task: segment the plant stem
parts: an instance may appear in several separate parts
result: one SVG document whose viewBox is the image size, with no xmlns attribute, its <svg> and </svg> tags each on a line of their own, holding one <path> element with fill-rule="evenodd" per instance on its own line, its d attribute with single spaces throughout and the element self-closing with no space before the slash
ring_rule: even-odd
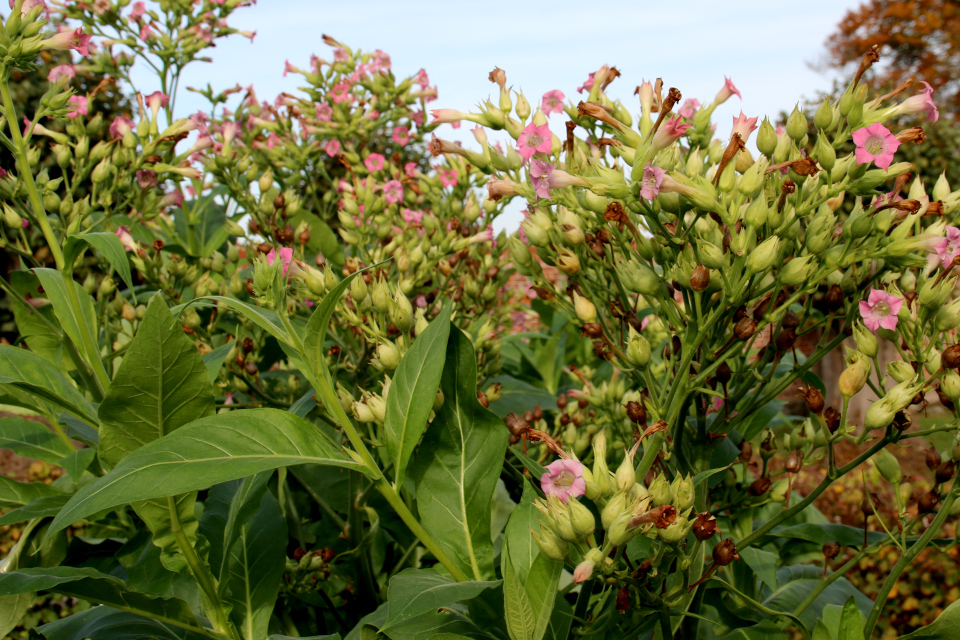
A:
<svg viewBox="0 0 960 640">
<path fill-rule="evenodd" d="M 575 607 L 573 618 L 575 620 L 585 620 L 586 613 L 592 593 L 593 587 L 595 583 L 595 579 L 591 579 L 581 584 Z M 571 627 L 567 636 L 568 640 L 572 640 L 577 637 L 574 631 L 572 623 Z"/>
</svg>

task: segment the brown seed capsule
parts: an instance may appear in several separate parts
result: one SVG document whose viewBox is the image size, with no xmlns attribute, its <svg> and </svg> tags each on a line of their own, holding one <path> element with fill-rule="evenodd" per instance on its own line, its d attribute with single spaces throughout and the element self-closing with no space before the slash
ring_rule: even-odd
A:
<svg viewBox="0 0 960 640">
<path fill-rule="evenodd" d="M 260 224 L 255 220 L 251 219 L 248 225 L 249 232 L 254 235 L 259 234 L 260 230 Z"/>
<path fill-rule="evenodd" d="M 284 195 L 281 193 L 276 196 L 273 201 L 273 205 L 275 209 L 280 209 L 284 207 L 286 203 Z"/>
<path fill-rule="evenodd" d="M 628 401 L 625 406 L 627 417 L 633 422 L 639 424 L 646 424 L 647 417 L 645 408 L 641 403 L 634 401 Z"/>
<path fill-rule="evenodd" d="M 730 367 L 727 362 L 723 362 L 716 368 L 716 378 L 721 384 L 725 385 L 731 380 L 732 376 L 732 371 Z"/>
<path fill-rule="evenodd" d="M 517 414 L 515 413 L 508 413 L 504 419 L 507 427 L 510 433 L 518 437 L 528 432 L 531 428 L 529 422 Z"/>
<path fill-rule="evenodd" d="M 480 404 L 485 408 L 489 408 L 489 400 L 486 394 L 482 391 L 477 391 L 477 398 Z"/>
<path fill-rule="evenodd" d="M 710 273 L 708 269 L 702 265 L 698 265 L 693 271 L 690 278 L 690 288 L 695 291 L 704 291 L 709 286 L 710 280 Z"/>
<path fill-rule="evenodd" d="M 912 419 L 909 414 L 903 411 L 898 411 L 894 417 L 893 425 L 897 430 L 903 431 L 909 428 L 912 424 Z"/>
<path fill-rule="evenodd" d="M 862 513 L 867 517 L 875 514 L 875 506 L 878 502 L 878 498 L 875 494 L 869 493 L 871 494 L 865 494 L 861 506 Z"/>
<path fill-rule="evenodd" d="M 237 354 L 234 361 L 237 366 L 239 367 L 243 367 L 245 363 L 245 357 L 243 353 L 237 353 Z"/>
<path fill-rule="evenodd" d="M 803 461 L 803 453 L 798 449 L 794 449 L 788 456 L 785 465 L 785 470 L 789 473 L 797 473 L 801 470 Z"/>
<path fill-rule="evenodd" d="M 838 556 L 841 550 L 841 547 L 839 543 L 834 541 L 832 541 L 823 545 L 822 550 L 823 555 L 825 559 L 830 560 Z"/>
<path fill-rule="evenodd" d="M 616 603 L 617 612 L 623 613 L 630 608 L 630 598 L 629 585 L 625 585 L 617 592 Z"/>
<path fill-rule="evenodd" d="M 755 334 L 757 329 L 757 321 L 750 317 L 745 317 L 736 323 L 734 330 L 735 337 L 740 340 L 747 340 Z"/>
<path fill-rule="evenodd" d="M 800 395 L 804 397 L 808 411 L 814 414 L 819 414 L 823 411 L 825 402 L 822 394 L 819 389 L 812 387 L 807 387 L 805 391 L 802 391 Z"/>
<path fill-rule="evenodd" d="M 600 339 L 603 335 L 603 330 L 601 324 L 593 322 L 595 323 L 586 323 L 581 328 L 581 336 L 585 336 L 591 339 Z"/>
<path fill-rule="evenodd" d="M 773 482 L 767 477 L 762 477 L 755 480 L 749 487 L 749 493 L 753 496 L 758 497 L 764 495 L 770 488 Z"/>
<path fill-rule="evenodd" d="M 839 411 L 833 407 L 827 407 L 823 414 L 824 420 L 830 433 L 834 433 L 839 429 L 841 421 L 841 415 Z"/>
<path fill-rule="evenodd" d="M 513 445 L 519 443 L 521 439 L 520 436 L 515 435 L 511 434 L 508 439 L 509 444 Z"/>
<path fill-rule="evenodd" d="M 696 538 L 702 541 L 707 540 L 714 536 L 719 530 L 717 524 L 716 519 L 713 515 L 706 513 L 699 513 L 693 523 L 692 530 Z"/>
<path fill-rule="evenodd" d="M 153 241 L 152 245 L 153 247 L 156 252 L 160 252 L 164 246 L 164 242 L 158 239 Z"/>
<path fill-rule="evenodd" d="M 940 498 L 936 491 L 930 491 L 923 494 L 918 501 L 918 508 L 920 513 L 924 514 L 936 512 L 936 508 Z"/>
<path fill-rule="evenodd" d="M 753 453 L 753 447 L 749 440 L 743 440 L 740 445 L 740 449 L 739 460 L 744 463 L 749 463 L 752 457 Z"/>
<path fill-rule="evenodd" d="M 578 400 L 577 404 L 579 409 L 584 409 L 589 406 L 589 402 L 586 398 L 582 398 Z"/>
<path fill-rule="evenodd" d="M 310 239 L 311 235 L 309 228 L 304 228 L 298 236 L 298 240 L 299 244 L 304 245 L 308 243 Z M 322 254 L 318 254 L 318 258 L 322 258 Z"/>
<path fill-rule="evenodd" d="M 523 418 L 526 422 L 530 423 L 534 421 L 535 420 L 533 414 L 534 413 L 530 410 L 526 410 L 524 413 Z"/>
<path fill-rule="evenodd" d="M 839 285 L 831 285 L 824 298 L 824 303 L 828 311 L 837 311 L 843 307 L 844 297 L 843 291 Z"/>
<path fill-rule="evenodd" d="M 950 481 L 956 473 L 956 463 L 952 460 L 947 460 L 939 465 L 936 469 L 935 474 L 935 478 L 936 484 L 943 484 Z"/>
<path fill-rule="evenodd" d="M 944 368 L 956 369 L 960 368 L 960 344 L 955 344 L 948 347 L 941 353 L 941 363 Z"/>
<path fill-rule="evenodd" d="M 562 394 L 558 397 L 556 402 L 558 409 L 562 410 L 565 409 L 568 404 L 568 398 L 566 394 Z"/>
<path fill-rule="evenodd" d="M 572 421 L 572 418 L 567 414 L 565 413 L 560 416 L 560 423 L 562 426 L 566 426 L 568 424 Z"/>
<path fill-rule="evenodd" d="M 795 329 L 799 327 L 800 322 L 799 318 L 796 313 L 792 310 L 788 310 L 785 314 L 781 322 L 781 326 L 784 328 L 790 328 Z"/>
<path fill-rule="evenodd" d="M 537 404 L 534 408 L 532 412 L 532 416 L 534 421 L 539 421 L 543 416 L 543 411 L 541 405 Z"/>
<path fill-rule="evenodd" d="M 732 538 L 727 538 L 720 542 L 713 550 L 713 558 L 715 563 L 720 566 L 726 566 L 739 559 L 735 543 Z"/>
<path fill-rule="evenodd" d="M 791 328 L 783 328 L 778 334 L 775 343 L 777 350 L 782 353 L 791 350 L 795 344 L 797 337 L 796 330 Z"/>
<path fill-rule="evenodd" d="M 242 344 L 242 349 L 245 353 L 249 353 L 253 351 L 255 347 L 253 340 L 249 337 L 245 337 Z"/>
<path fill-rule="evenodd" d="M 936 470 L 940 465 L 942 460 L 940 452 L 934 447 L 931 447 L 926 450 L 925 457 L 925 463 L 929 470 Z"/>
<path fill-rule="evenodd" d="M 256 364 L 249 361 L 245 363 L 244 368 L 247 374 L 252 375 L 256 375 L 258 372 L 258 368 Z"/>
</svg>

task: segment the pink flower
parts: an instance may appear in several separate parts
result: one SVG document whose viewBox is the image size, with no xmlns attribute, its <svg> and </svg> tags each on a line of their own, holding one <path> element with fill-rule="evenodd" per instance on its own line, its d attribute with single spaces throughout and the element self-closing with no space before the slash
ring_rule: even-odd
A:
<svg viewBox="0 0 960 640">
<path fill-rule="evenodd" d="M 686 99 L 681 107 L 678 111 L 678 114 L 685 118 L 692 120 L 702 103 L 695 99 Z"/>
<path fill-rule="evenodd" d="M 350 85 L 341 83 L 339 84 L 335 84 L 333 88 L 330 93 L 335 103 L 345 102 L 352 102 L 353 96 L 350 92 Z"/>
<path fill-rule="evenodd" d="M 60 31 L 52 37 L 42 41 L 39 44 L 41 48 L 60 50 L 67 50 L 72 49 L 84 56 L 89 55 L 89 46 L 92 36 L 84 33 L 80 27 L 74 31 L 66 30 Z"/>
<path fill-rule="evenodd" d="M 70 118 L 74 118 L 80 115 L 88 116 L 88 98 L 85 96 L 78 96 L 74 95 L 69 97 L 68 102 L 69 106 L 73 109 L 66 115 Z"/>
<path fill-rule="evenodd" d="M 733 127 L 731 133 L 731 138 L 734 133 L 739 133 L 743 142 L 746 143 L 752 132 L 758 128 L 757 124 L 758 118 L 747 118 L 741 110 L 740 115 L 733 118 Z"/>
<path fill-rule="evenodd" d="M 439 178 L 443 187 L 454 186 L 458 183 L 458 173 L 456 169 L 450 169 L 448 170 L 441 170 L 439 173 Z"/>
<path fill-rule="evenodd" d="M 284 247 L 280 249 L 279 254 L 283 264 L 283 275 L 286 276 L 291 264 L 293 257 L 293 249 L 289 247 Z M 277 250 L 273 247 L 266 257 L 268 265 L 273 265 L 277 258 Z"/>
<path fill-rule="evenodd" d="M 541 108 L 544 114 L 548 116 L 554 113 L 563 113 L 563 102 L 565 95 L 559 90 L 553 90 L 545 93 L 542 98 Z"/>
<path fill-rule="evenodd" d="M 418 126 L 422 126 L 424 121 L 424 110 L 419 110 L 409 115 L 410 119 Z"/>
<path fill-rule="evenodd" d="M 108 131 L 113 139 L 121 138 L 132 132 L 134 125 L 131 119 L 121 116 L 117 116 L 111 124 Z"/>
<path fill-rule="evenodd" d="M 402 211 L 402 216 L 405 222 L 409 224 L 419 224 L 422 220 L 424 214 L 421 211 L 404 208 Z"/>
<path fill-rule="evenodd" d="M 410 140 L 409 131 L 408 127 L 404 126 L 395 127 L 391 138 L 394 142 L 404 147 Z"/>
<path fill-rule="evenodd" d="M 151 26 L 146 23 L 141 26 L 140 33 L 140 40 L 147 41 L 155 36 L 154 35 Z"/>
<path fill-rule="evenodd" d="M 677 115 L 665 120 L 655 134 L 651 144 L 651 148 L 659 151 L 669 146 L 685 134 L 692 125 L 683 123 L 681 116 Z"/>
<path fill-rule="evenodd" d="M 21 17 L 25 17 L 31 10 L 38 6 L 43 7 L 45 13 L 47 10 L 44 0 L 24 0 L 21 6 Z M 10 0 L 10 9 L 14 9 L 15 5 L 15 0 Z"/>
<path fill-rule="evenodd" d="M 364 160 L 364 164 L 368 171 L 372 173 L 384 169 L 385 160 L 384 156 L 376 153 L 372 153 Z"/>
<path fill-rule="evenodd" d="M 738 89 L 736 88 L 731 79 L 725 77 L 725 82 L 724 86 L 716 95 L 714 101 L 717 105 L 724 103 L 733 95 L 737 95 L 742 101 L 742 97 Z"/>
<path fill-rule="evenodd" d="M 423 69 L 420 69 L 415 77 L 415 81 L 419 84 L 422 89 L 426 89 L 429 85 L 429 81 L 427 72 Z"/>
<path fill-rule="evenodd" d="M 331 140 L 326 143 L 325 150 L 329 156 L 334 157 L 340 153 L 341 146 L 338 140 Z"/>
<path fill-rule="evenodd" d="M 134 22 L 138 22 L 143 15 L 145 14 L 146 10 L 145 3 L 141 1 L 142 2 L 134 2 L 133 7 L 129 16 L 130 21 Z"/>
<path fill-rule="evenodd" d="M 593 87 L 594 81 L 595 72 L 589 74 L 588 80 L 584 82 L 584 84 L 577 88 L 578 93 L 583 93 L 584 89 L 588 91 Z"/>
<path fill-rule="evenodd" d="M 154 171 L 147 169 L 141 169 L 136 171 L 136 178 L 138 183 L 141 188 L 146 188 L 156 186 L 158 183 L 157 175 Z"/>
<path fill-rule="evenodd" d="M 896 138 L 886 127 L 879 123 L 875 123 L 853 132 L 852 137 L 856 145 L 855 154 L 857 165 L 873 161 L 880 169 L 887 169 L 893 161 L 894 154 L 901 144 Z"/>
<path fill-rule="evenodd" d="M 48 76 L 48 82 L 56 82 L 59 78 L 64 77 L 71 79 L 75 78 L 76 74 L 74 67 L 68 64 L 66 65 L 58 65 L 52 68 Z"/>
<path fill-rule="evenodd" d="M 898 322 L 898 314 L 904 302 L 901 298 L 881 290 L 871 289 L 868 300 L 859 302 L 860 313 L 867 328 L 871 331 L 877 331 L 880 327 L 890 330 L 895 330 Z"/>
<path fill-rule="evenodd" d="M 946 226 L 946 236 L 938 241 L 934 245 L 934 250 L 940 259 L 941 266 L 945 269 L 948 268 L 956 257 L 960 256 L 960 228 L 952 226 Z"/>
<path fill-rule="evenodd" d="M 371 62 L 371 71 L 389 70 L 391 67 L 391 60 L 390 55 L 378 49 L 374 53 Z"/>
<path fill-rule="evenodd" d="M 403 186 L 399 181 L 394 179 L 384 183 L 383 190 L 386 201 L 391 204 L 397 203 L 403 199 Z"/>
<path fill-rule="evenodd" d="M 139 247 L 133 237 L 129 232 L 127 226 L 120 226 L 115 233 L 127 252 L 136 252 Z"/>
<path fill-rule="evenodd" d="M 417 164 L 414 162 L 409 162 L 404 165 L 404 172 L 406 176 L 410 177 L 414 177 L 417 170 Z"/>
<path fill-rule="evenodd" d="M 651 201 L 658 195 L 663 178 L 666 173 L 665 169 L 650 164 L 646 164 L 641 182 L 641 189 L 640 194 L 642 198 Z"/>
<path fill-rule="evenodd" d="M 234 404 L 234 402 L 233 393 L 227 392 L 225 396 L 224 406 L 229 406 Z"/>
<path fill-rule="evenodd" d="M 553 462 L 545 467 L 546 471 L 541 477 L 541 488 L 546 495 L 555 495 L 565 503 L 572 497 L 577 497 L 585 494 L 586 486 L 583 476 L 584 467 L 579 461 L 568 459 L 561 459 Z"/>
<path fill-rule="evenodd" d="M 534 159 L 531 164 L 529 172 L 537 197 L 549 200 L 550 198 L 549 186 L 550 177 L 556 166 L 538 159 Z"/>
<path fill-rule="evenodd" d="M 336 47 L 334 50 L 334 62 L 344 62 L 350 59 L 350 56 L 346 49 L 342 47 Z"/>
<path fill-rule="evenodd" d="M 285 65 L 283 73 L 283 77 L 287 77 L 288 73 L 302 73 L 302 71 L 297 67 L 289 62 L 289 60 L 285 60 Z"/>
<path fill-rule="evenodd" d="M 161 108 L 165 108 L 169 102 L 169 97 L 165 94 L 159 91 L 155 91 L 155 92 L 146 97 L 146 104 L 153 114 L 153 118 L 156 119 L 157 114 Z"/>
<path fill-rule="evenodd" d="M 927 122 L 937 122 L 939 118 L 939 112 L 932 98 L 933 89 L 929 83 L 923 81 L 922 84 L 926 87 L 919 94 L 909 98 L 895 108 L 895 115 L 921 113 L 925 113 Z"/>
<path fill-rule="evenodd" d="M 464 119 L 468 118 L 470 115 L 453 109 L 433 109 L 430 113 L 432 119 L 430 124 L 444 124 L 457 123 Z"/>
<path fill-rule="evenodd" d="M 332 113 L 333 111 L 331 106 L 325 103 L 316 105 L 316 114 L 317 118 L 321 121 L 330 121 L 332 118 Z"/>
<path fill-rule="evenodd" d="M 538 126 L 532 121 L 523 129 L 518 139 L 518 149 L 520 154 L 525 162 L 529 160 L 536 152 L 549 153 L 551 149 L 552 140 L 549 126 L 545 124 Z"/>
</svg>

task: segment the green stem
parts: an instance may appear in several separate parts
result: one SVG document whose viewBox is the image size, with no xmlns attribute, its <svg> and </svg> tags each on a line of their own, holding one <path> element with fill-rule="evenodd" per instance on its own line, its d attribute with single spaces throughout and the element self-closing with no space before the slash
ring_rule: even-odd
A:
<svg viewBox="0 0 960 640">
<path fill-rule="evenodd" d="M 573 617 L 574 620 L 584 620 L 589 603 L 595 581 L 593 578 L 581 584 L 581 589 L 578 595 Z M 577 637 L 572 624 L 567 637 L 568 640 L 572 640 Z"/>
</svg>

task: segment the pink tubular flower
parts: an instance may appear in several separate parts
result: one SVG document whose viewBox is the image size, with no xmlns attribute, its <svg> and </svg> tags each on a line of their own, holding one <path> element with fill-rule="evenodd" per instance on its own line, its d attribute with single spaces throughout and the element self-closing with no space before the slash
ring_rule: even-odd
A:
<svg viewBox="0 0 960 640">
<path fill-rule="evenodd" d="M 658 151 L 668 147 L 685 134 L 689 130 L 692 125 L 683 123 L 681 116 L 677 115 L 665 120 L 655 134 L 650 147 Z"/>
<path fill-rule="evenodd" d="M 111 124 L 108 131 L 113 139 L 121 138 L 132 132 L 134 125 L 133 121 L 128 118 L 121 116 L 117 116 Z"/>
<path fill-rule="evenodd" d="M 340 153 L 341 146 L 338 140 L 331 140 L 326 143 L 325 150 L 329 156 L 334 157 Z"/>
<path fill-rule="evenodd" d="M 289 247 L 284 247 L 280 249 L 279 254 L 283 264 L 283 275 L 286 276 L 291 265 L 293 257 L 293 249 Z M 266 257 L 268 265 L 273 265 L 277 258 L 277 250 L 273 247 Z"/>
<path fill-rule="evenodd" d="M 427 72 L 423 69 L 420 69 L 415 77 L 415 81 L 419 84 L 422 89 L 426 89 L 429 85 L 429 81 Z"/>
<path fill-rule="evenodd" d="M 588 79 L 584 84 L 577 88 L 578 93 L 583 93 L 584 89 L 585 90 L 589 91 L 592 87 L 594 83 L 595 72 L 589 74 Z"/>
<path fill-rule="evenodd" d="M 319 121 L 330 121 L 332 118 L 332 113 L 333 111 L 331 106 L 327 104 L 323 103 L 316 106 L 316 115 Z"/>
<path fill-rule="evenodd" d="M 545 467 L 546 471 L 541 477 L 541 488 L 547 496 L 554 495 L 565 503 L 572 497 L 577 497 L 585 494 L 586 486 L 583 476 L 584 467 L 579 461 L 568 459 L 561 459 L 553 462 Z"/>
<path fill-rule="evenodd" d="M 384 183 L 383 190 L 386 201 L 391 204 L 397 203 L 403 199 L 403 186 L 399 181 L 394 179 Z"/>
<path fill-rule="evenodd" d="M 416 210 L 412 210 L 406 208 L 402 210 L 402 216 L 405 222 L 409 224 L 419 224 L 422 220 L 423 216 L 423 212 Z"/>
<path fill-rule="evenodd" d="M 333 88 L 330 93 L 335 103 L 345 102 L 352 102 L 353 96 L 350 92 L 350 85 L 341 83 L 339 84 L 335 84 Z"/>
<path fill-rule="evenodd" d="M 644 169 L 643 176 L 641 182 L 641 189 L 640 194 L 642 198 L 651 201 L 658 195 L 663 178 L 666 174 L 666 170 L 662 168 L 647 164 Z"/>
<path fill-rule="evenodd" d="M 129 16 L 130 22 L 138 22 L 143 15 L 145 14 L 146 10 L 145 3 L 141 1 L 133 3 L 133 7 Z"/>
<path fill-rule="evenodd" d="M 414 177 L 417 170 L 417 164 L 414 162 L 409 162 L 404 165 L 404 174 L 409 177 Z"/>
<path fill-rule="evenodd" d="M 553 113 L 563 113 L 563 100 L 565 99 L 565 95 L 560 90 L 553 90 L 545 93 L 542 98 L 541 108 L 545 116 L 549 116 Z"/>
<path fill-rule="evenodd" d="M 856 146 L 855 157 L 858 165 L 873 161 L 880 169 L 887 169 L 893 161 L 894 154 L 901 144 L 896 138 L 886 127 L 879 123 L 875 123 L 853 132 L 852 137 Z"/>
<path fill-rule="evenodd" d="M 695 99 L 686 99 L 681 107 L 678 111 L 679 116 L 692 120 L 702 103 Z"/>
<path fill-rule="evenodd" d="M 925 113 L 927 122 L 937 122 L 939 118 L 939 114 L 938 109 L 932 98 L 933 89 L 929 83 L 923 81 L 922 84 L 926 87 L 919 94 L 909 98 L 895 108 L 895 115 L 921 113 Z"/>
<path fill-rule="evenodd" d="M 60 31 L 50 38 L 44 40 L 39 43 L 41 48 L 60 50 L 68 50 L 72 49 L 84 56 L 89 55 L 89 44 L 92 36 L 84 33 L 80 27 L 74 31 L 66 30 Z"/>
<path fill-rule="evenodd" d="M 881 290 L 871 289 L 868 300 L 859 302 L 860 313 L 867 328 L 871 331 L 875 331 L 882 327 L 889 330 L 895 330 L 898 322 L 898 314 L 904 302 L 901 298 Z"/>
<path fill-rule="evenodd" d="M 302 71 L 297 67 L 289 62 L 289 60 L 285 60 L 285 64 L 283 73 L 283 77 L 287 77 L 288 73 L 302 73 Z"/>
<path fill-rule="evenodd" d="M 742 97 L 739 91 L 733 83 L 731 79 L 725 77 L 725 82 L 724 86 L 716 95 L 714 101 L 717 105 L 724 103 L 733 95 L 737 95 L 742 101 Z"/>
<path fill-rule="evenodd" d="M 80 115 L 88 116 L 88 106 L 89 102 L 87 96 L 69 96 L 68 103 L 72 110 L 66 114 L 70 118 L 75 118 Z"/>
<path fill-rule="evenodd" d="M 157 114 L 161 108 L 165 108 L 169 102 L 169 96 L 159 91 L 155 91 L 155 92 L 146 97 L 146 103 L 149 109 L 152 111 L 154 119 L 156 118 Z"/>
<path fill-rule="evenodd" d="M 529 174 L 537 197 L 550 200 L 550 195 L 549 191 L 550 187 L 549 181 L 552 173 L 556 167 L 553 165 L 535 158 L 530 165 Z"/>
<path fill-rule="evenodd" d="M 949 268 L 955 258 L 960 256 L 960 228 L 952 226 L 946 226 L 946 237 L 942 238 L 934 244 L 934 250 L 939 258 L 941 266 L 943 269 Z"/>
<path fill-rule="evenodd" d="M 441 170 L 439 173 L 439 178 L 443 187 L 454 186 L 458 183 L 458 173 L 456 169 L 450 169 L 448 170 Z"/>
<path fill-rule="evenodd" d="M 136 178 L 137 182 L 141 188 L 155 187 L 158 183 L 157 175 L 154 171 L 147 169 L 140 169 L 136 171 Z"/>
<path fill-rule="evenodd" d="M 376 153 L 372 153 L 364 160 L 364 164 L 368 171 L 372 173 L 383 169 L 385 164 L 385 157 Z"/>
<path fill-rule="evenodd" d="M 25 17 L 31 10 L 38 6 L 43 7 L 45 12 L 47 9 L 44 0 L 24 0 L 21 6 L 21 17 Z M 15 0 L 10 0 L 9 5 L 10 9 L 14 9 L 16 3 Z"/>
<path fill-rule="evenodd" d="M 391 138 L 394 142 L 404 147 L 410 140 L 409 132 L 408 127 L 404 126 L 399 126 L 394 128 Z"/>
<path fill-rule="evenodd" d="M 48 76 L 48 82 L 56 82 L 59 78 L 64 77 L 71 79 L 75 78 L 76 74 L 74 67 L 68 64 L 66 65 L 58 65 L 52 68 Z"/>
<path fill-rule="evenodd" d="M 537 152 L 548 153 L 551 151 L 552 140 L 549 126 L 545 124 L 538 126 L 532 120 L 523 130 L 518 139 L 518 150 L 525 163 Z"/>
<path fill-rule="evenodd" d="M 431 124 L 447 124 L 456 123 L 468 118 L 470 115 L 453 109 L 435 109 L 430 111 L 431 119 L 432 117 Z"/>
<path fill-rule="evenodd" d="M 758 128 L 757 123 L 759 117 L 747 118 L 741 110 L 739 116 L 733 118 L 733 127 L 731 133 L 731 138 L 734 133 L 739 133 L 743 142 L 746 143 L 753 131 L 754 131 Z"/>
<path fill-rule="evenodd" d="M 120 226 L 115 233 L 127 252 L 136 252 L 139 247 L 133 237 L 129 232 L 127 226 Z"/>
</svg>

